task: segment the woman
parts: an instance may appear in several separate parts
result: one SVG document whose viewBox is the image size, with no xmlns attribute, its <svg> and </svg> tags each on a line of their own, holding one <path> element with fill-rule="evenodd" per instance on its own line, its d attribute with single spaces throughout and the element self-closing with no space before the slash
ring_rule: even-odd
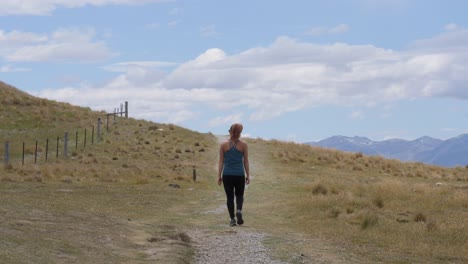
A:
<svg viewBox="0 0 468 264">
<path fill-rule="evenodd" d="M 229 130 L 230 136 L 230 140 L 221 144 L 219 154 L 220 154 L 218 170 L 218 185 L 223 184 L 227 199 L 227 206 L 230 217 L 230 225 L 234 226 L 237 224 L 242 225 L 244 222 L 242 213 L 243 199 L 245 184 L 250 184 L 250 179 L 248 153 L 248 145 L 239 139 L 241 135 L 243 128 L 242 124 L 233 124 Z M 235 197 L 237 209 L 234 215 L 234 199 Z M 236 223 L 235 215 L 238 218 Z"/>
</svg>

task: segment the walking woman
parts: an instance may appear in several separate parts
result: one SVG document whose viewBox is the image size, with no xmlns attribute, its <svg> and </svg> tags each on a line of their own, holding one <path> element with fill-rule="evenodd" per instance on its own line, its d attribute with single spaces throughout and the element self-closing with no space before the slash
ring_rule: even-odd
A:
<svg viewBox="0 0 468 264">
<path fill-rule="evenodd" d="M 240 225 L 244 223 L 242 212 L 245 185 L 250 183 L 249 163 L 248 154 L 248 144 L 240 140 L 240 138 L 243 128 L 242 124 L 235 123 L 229 128 L 230 139 L 220 145 L 218 173 L 218 185 L 223 184 L 227 199 L 227 206 L 229 213 L 231 226 Z M 234 213 L 235 205 L 234 200 L 236 204 L 236 213 Z"/>
</svg>

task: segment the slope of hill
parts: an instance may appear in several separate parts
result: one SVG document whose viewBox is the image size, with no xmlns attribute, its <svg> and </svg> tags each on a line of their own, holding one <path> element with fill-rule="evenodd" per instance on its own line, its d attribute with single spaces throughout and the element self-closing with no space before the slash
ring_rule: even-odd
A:
<svg viewBox="0 0 468 264">
<path fill-rule="evenodd" d="M 211 134 L 200 133 L 169 124 L 162 124 L 129 118 L 117 120 L 99 144 L 80 149 L 68 158 L 61 158 L 39 165 L 14 163 L 9 166 L 0 166 L 0 238 L 0 263 L 193 263 L 197 241 L 190 234 L 197 232 L 201 237 L 213 239 L 229 238 L 237 234 L 238 229 L 228 227 L 223 188 L 216 185 L 218 138 Z M 241 231 L 262 235 L 273 259 L 289 263 L 311 263 L 318 262 L 341 263 L 466 263 L 468 259 L 468 227 L 465 222 L 468 217 L 468 170 L 464 168 L 444 168 L 416 163 L 404 163 L 394 160 L 271 140 L 245 139 L 249 144 L 252 182 L 247 190 L 244 210 L 246 222 Z M 85 109 L 55 102 L 59 108 L 75 113 Z M 11 131 L 28 130 L 7 118 L 3 119 L 12 124 Z M 68 126 L 80 126 L 71 119 L 63 121 Z M 44 111 L 47 120 L 54 120 L 54 113 Z M 197 181 L 191 179 L 196 168 Z M 37 112 L 32 104 L 28 111 Z M 60 127 L 61 121 L 57 119 L 56 128 Z M 54 103 L 43 99 L 46 105 Z"/>
<path fill-rule="evenodd" d="M 460 136 L 446 140 L 437 139 L 425 136 L 411 141 L 399 139 L 394 139 L 382 141 L 373 141 L 366 138 L 354 137 L 336 136 L 325 139 L 318 142 L 314 142 L 306 143 L 311 145 L 351 152 L 360 152 L 367 155 L 379 155 L 388 158 L 397 159 L 403 161 L 423 162 L 424 163 L 450 167 L 468 165 L 468 135 L 460 135 Z"/>
<path fill-rule="evenodd" d="M 79 127 L 94 121 L 99 117 L 103 117 L 103 113 L 95 112 L 88 108 L 73 106 L 67 103 L 62 103 L 35 97 L 21 91 L 16 88 L 2 82 L 0 82 L 0 122 L 1 124 L 0 131 L 14 131 L 18 130 L 29 131 L 50 130 L 57 129 L 62 130 L 65 128 Z"/>
</svg>

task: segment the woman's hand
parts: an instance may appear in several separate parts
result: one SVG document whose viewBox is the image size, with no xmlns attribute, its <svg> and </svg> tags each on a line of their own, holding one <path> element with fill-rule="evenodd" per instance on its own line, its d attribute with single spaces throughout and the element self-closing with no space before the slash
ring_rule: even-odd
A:
<svg viewBox="0 0 468 264">
<path fill-rule="evenodd" d="M 246 184 L 248 185 L 250 182 L 250 176 L 247 176 L 246 179 Z"/>
<path fill-rule="evenodd" d="M 219 176 L 217 182 L 220 187 L 222 182 L 222 177 Z"/>
</svg>

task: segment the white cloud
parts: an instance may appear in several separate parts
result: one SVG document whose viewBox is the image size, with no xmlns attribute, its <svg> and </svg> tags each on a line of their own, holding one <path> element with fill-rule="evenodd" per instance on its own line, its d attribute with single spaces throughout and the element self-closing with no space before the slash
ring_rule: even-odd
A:
<svg viewBox="0 0 468 264">
<path fill-rule="evenodd" d="M 342 34 L 348 32 L 350 29 L 349 25 L 345 24 L 341 24 L 331 27 L 319 26 L 311 28 L 305 32 L 305 35 L 309 35 L 315 37 L 325 35 L 333 35 Z"/>
<path fill-rule="evenodd" d="M 31 61 L 35 62 L 42 61 L 69 62 L 90 62 L 106 60 L 114 55 L 108 48 L 105 43 L 92 40 L 95 36 L 95 31 L 91 28 L 64 28 L 55 31 L 49 34 L 39 34 L 27 32 L 14 31 L 7 33 L 0 31 L 0 57 L 2 57 L 7 61 L 18 62 Z"/>
<path fill-rule="evenodd" d="M 160 28 L 160 23 L 154 22 L 155 23 L 150 23 L 146 25 L 146 28 L 150 30 L 155 30 Z"/>
<path fill-rule="evenodd" d="M 169 13 L 169 14 L 174 16 L 179 14 L 181 11 L 181 9 L 179 8 L 173 8 Z"/>
<path fill-rule="evenodd" d="M 169 0 L 20 0 L 22 1 L 14 0 L 2 0 L 0 7 L 0 16 L 15 15 L 49 15 L 58 8 L 62 7 L 65 8 L 75 8 L 82 7 L 88 5 L 98 6 L 113 5 L 136 5 L 141 4 L 162 2 L 166 2 Z"/>
<path fill-rule="evenodd" d="M 181 22 L 181 20 L 174 20 L 169 22 L 168 23 L 168 27 L 173 28 L 178 26 Z"/>
<path fill-rule="evenodd" d="M 344 24 L 339 24 L 341 25 L 338 25 L 329 29 L 329 32 L 332 34 L 341 34 L 349 31 L 350 27 L 348 25 Z"/>
<path fill-rule="evenodd" d="M 216 27 L 215 25 L 209 25 L 200 28 L 200 32 L 201 36 L 205 37 L 209 37 L 213 36 L 217 34 Z"/>
<path fill-rule="evenodd" d="M 35 43 L 39 43 L 47 41 L 48 37 L 47 36 L 29 32 L 23 32 L 15 30 L 10 32 L 6 32 L 2 30 L 0 30 L 0 47 L 5 46 L 21 45 L 26 44 Z"/>
<path fill-rule="evenodd" d="M 32 70 L 28 68 L 20 68 L 14 67 L 11 65 L 5 65 L 0 67 L 0 71 L 1 73 L 18 72 L 27 72 Z"/>
<path fill-rule="evenodd" d="M 236 54 L 226 54 L 222 49 L 210 49 L 194 59 L 181 64 L 171 71 L 158 74 L 160 62 L 125 62 L 108 66 L 106 69 L 121 73 L 108 82 L 100 86 L 71 88 L 74 94 L 68 89 L 43 91 L 40 95 L 49 98 L 94 107 L 101 106 L 118 101 L 130 101 L 134 109 L 135 117 L 159 117 L 168 119 L 157 121 L 173 122 L 199 118 L 201 122 L 214 126 L 229 122 L 241 117 L 253 121 L 269 119 L 306 108 L 328 105 L 342 105 L 354 107 L 372 107 L 391 104 L 399 100 L 426 97 L 447 97 L 468 99 L 468 64 L 467 30 L 462 29 L 447 32 L 429 39 L 416 41 L 407 49 L 401 51 L 389 50 L 369 45 L 353 45 L 342 43 L 323 45 L 304 42 L 286 37 L 280 37 L 269 46 L 252 48 Z M 202 114 L 206 112 L 217 112 L 218 117 L 210 120 Z M 356 112 L 350 117 L 358 118 L 362 117 L 362 113 Z"/>
<path fill-rule="evenodd" d="M 356 120 L 360 120 L 365 118 L 365 114 L 361 111 L 359 110 L 355 110 L 357 111 L 354 111 L 348 116 L 352 119 Z"/>
<path fill-rule="evenodd" d="M 214 127 L 227 124 L 240 123 L 242 122 L 242 114 L 237 114 L 233 115 L 221 116 L 211 119 L 208 123 L 209 126 Z"/>
<path fill-rule="evenodd" d="M 111 72 L 127 72 L 130 70 L 128 69 L 137 68 L 142 68 L 146 69 L 155 68 L 160 68 L 176 66 L 178 64 L 176 63 L 171 62 L 153 61 L 132 61 L 128 62 L 125 62 L 117 63 L 105 66 L 102 68 L 104 69 Z"/>
<path fill-rule="evenodd" d="M 444 26 L 445 30 L 449 31 L 461 29 L 462 28 L 458 26 L 458 25 L 454 23 L 450 23 Z"/>
</svg>

